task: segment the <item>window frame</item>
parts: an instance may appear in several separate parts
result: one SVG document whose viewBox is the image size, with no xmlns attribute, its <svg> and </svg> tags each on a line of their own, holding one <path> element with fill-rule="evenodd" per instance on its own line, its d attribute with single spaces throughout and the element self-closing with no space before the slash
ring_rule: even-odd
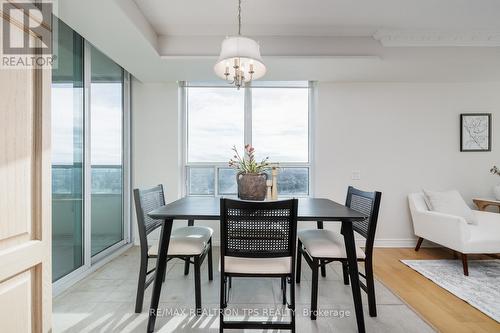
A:
<svg viewBox="0 0 500 333">
<path fill-rule="evenodd" d="M 216 88 L 235 89 L 234 86 L 227 85 L 225 82 L 193 82 L 179 81 L 179 90 L 178 94 L 179 102 L 179 109 L 181 128 L 181 147 L 180 152 L 181 166 L 181 170 L 179 182 L 180 196 L 207 197 L 214 197 L 231 196 L 231 194 L 219 194 L 219 169 L 228 169 L 228 162 L 188 162 L 188 146 L 189 142 L 188 123 L 188 88 L 192 87 L 201 88 Z M 283 198 L 294 197 L 314 197 L 314 140 L 313 131 L 315 120 L 314 113 L 316 102 L 316 81 L 300 81 L 307 82 L 307 85 L 294 85 L 297 81 L 261 81 L 257 86 L 244 86 L 244 105 L 244 144 L 252 143 L 252 89 L 259 89 L 263 88 L 268 89 L 279 88 L 308 89 L 308 162 L 279 162 L 279 168 L 304 168 L 308 169 L 308 194 L 284 195 L 279 196 Z M 214 168 L 214 194 L 190 194 L 189 191 L 190 186 L 189 171 L 190 168 Z M 230 153 L 228 149 L 228 161 Z"/>
</svg>

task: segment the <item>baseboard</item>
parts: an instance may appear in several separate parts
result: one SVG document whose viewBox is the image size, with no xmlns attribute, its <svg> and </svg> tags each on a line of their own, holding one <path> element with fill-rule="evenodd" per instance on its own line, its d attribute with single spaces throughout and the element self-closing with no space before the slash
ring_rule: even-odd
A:
<svg viewBox="0 0 500 333">
<path fill-rule="evenodd" d="M 416 243 L 416 239 L 376 239 L 374 245 L 375 247 L 386 248 L 414 248 Z M 365 246 L 365 239 L 356 239 L 356 244 L 361 247 Z M 213 246 L 220 246 L 220 240 L 213 239 Z M 424 243 L 423 247 L 434 247 L 434 244 Z"/>
<path fill-rule="evenodd" d="M 385 248 L 411 248 L 415 247 L 416 241 L 416 239 L 411 238 L 409 239 L 375 239 L 374 246 L 374 247 Z M 357 240 L 358 245 L 361 245 L 359 240 Z"/>
<path fill-rule="evenodd" d="M 373 247 L 386 248 L 414 248 L 416 244 L 417 240 L 416 238 L 409 238 L 405 239 L 376 239 Z M 424 242 L 421 248 L 430 247 L 435 247 L 438 245 L 425 241 Z M 365 247 L 365 240 L 360 238 L 361 239 L 356 239 L 356 244 L 361 247 Z M 213 246 L 220 246 L 220 239 L 213 239 Z M 141 244 L 134 242 L 133 244 L 137 246 Z M 152 239 L 153 242 L 159 240 Z"/>
</svg>

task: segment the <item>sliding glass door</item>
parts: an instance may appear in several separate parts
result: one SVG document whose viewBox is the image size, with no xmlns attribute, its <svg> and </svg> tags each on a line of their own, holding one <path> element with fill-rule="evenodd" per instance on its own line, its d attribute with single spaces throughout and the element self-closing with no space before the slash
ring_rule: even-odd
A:
<svg viewBox="0 0 500 333">
<path fill-rule="evenodd" d="M 53 249 L 52 253 L 53 279 L 56 280 L 83 265 L 83 181 L 84 143 L 83 130 L 84 124 L 83 39 L 62 22 L 58 20 L 58 52 L 57 65 L 54 67 L 52 81 L 52 213 L 53 222 L 52 229 L 52 239 Z"/>
<path fill-rule="evenodd" d="M 53 281 L 70 279 L 90 268 L 93 263 L 100 260 L 129 241 L 130 226 L 129 155 L 129 102 L 129 75 L 116 63 L 85 40 L 59 19 L 54 18 L 55 30 L 54 50 L 57 61 L 53 68 L 52 101 L 52 189 Z"/>
<path fill-rule="evenodd" d="M 90 106 L 91 132 L 91 175 L 92 179 L 91 186 L 91 252 L 93 256 L 123 240 L 123 160 L 122 156 L 123 146 L 123 69 L 95 48 L 91 46 L 91 82 L 90 91 L 91 101 Z"/>
</svg>

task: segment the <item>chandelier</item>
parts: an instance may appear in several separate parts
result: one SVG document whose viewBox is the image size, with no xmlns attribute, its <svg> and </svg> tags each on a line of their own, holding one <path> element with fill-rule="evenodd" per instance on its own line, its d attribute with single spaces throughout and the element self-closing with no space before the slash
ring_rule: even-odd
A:
<svg viewBox="0 0 500 333">
<path fill-rule="evenodd" d="M 245 37 L 241 35 L 241 0 L 238 0 L 238 35 L 227 37 L 222 42 L 220 55 L 217 62 L 214 67 L 215 73 L 221 78 L 236 86 L 238 90 L 253 80 L 261 78 L 267 71 L 260 54 L 260 48 L 257 42 L 252 39 Z"/>
</svg>

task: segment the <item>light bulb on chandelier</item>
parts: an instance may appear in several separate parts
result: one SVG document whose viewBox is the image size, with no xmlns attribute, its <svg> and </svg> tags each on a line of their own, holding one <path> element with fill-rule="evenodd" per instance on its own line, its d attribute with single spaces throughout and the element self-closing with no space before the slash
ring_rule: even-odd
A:
<svg viewBox="0 0 500 333">
<path fill-rule="evenodd" d="M 215 73 L 221 78 L 236 86 L 238 89 L 253 80 L 261 78 L 267 71 L 260 54 L 260 48 L 257 42 L 247 37 L 241 36 L 241 0 L 238 0 L 238 36 L 226 37 L 222 43 L 221 48 L 221 52 L 218 60 L 214 67 Z"/>
</svg>

